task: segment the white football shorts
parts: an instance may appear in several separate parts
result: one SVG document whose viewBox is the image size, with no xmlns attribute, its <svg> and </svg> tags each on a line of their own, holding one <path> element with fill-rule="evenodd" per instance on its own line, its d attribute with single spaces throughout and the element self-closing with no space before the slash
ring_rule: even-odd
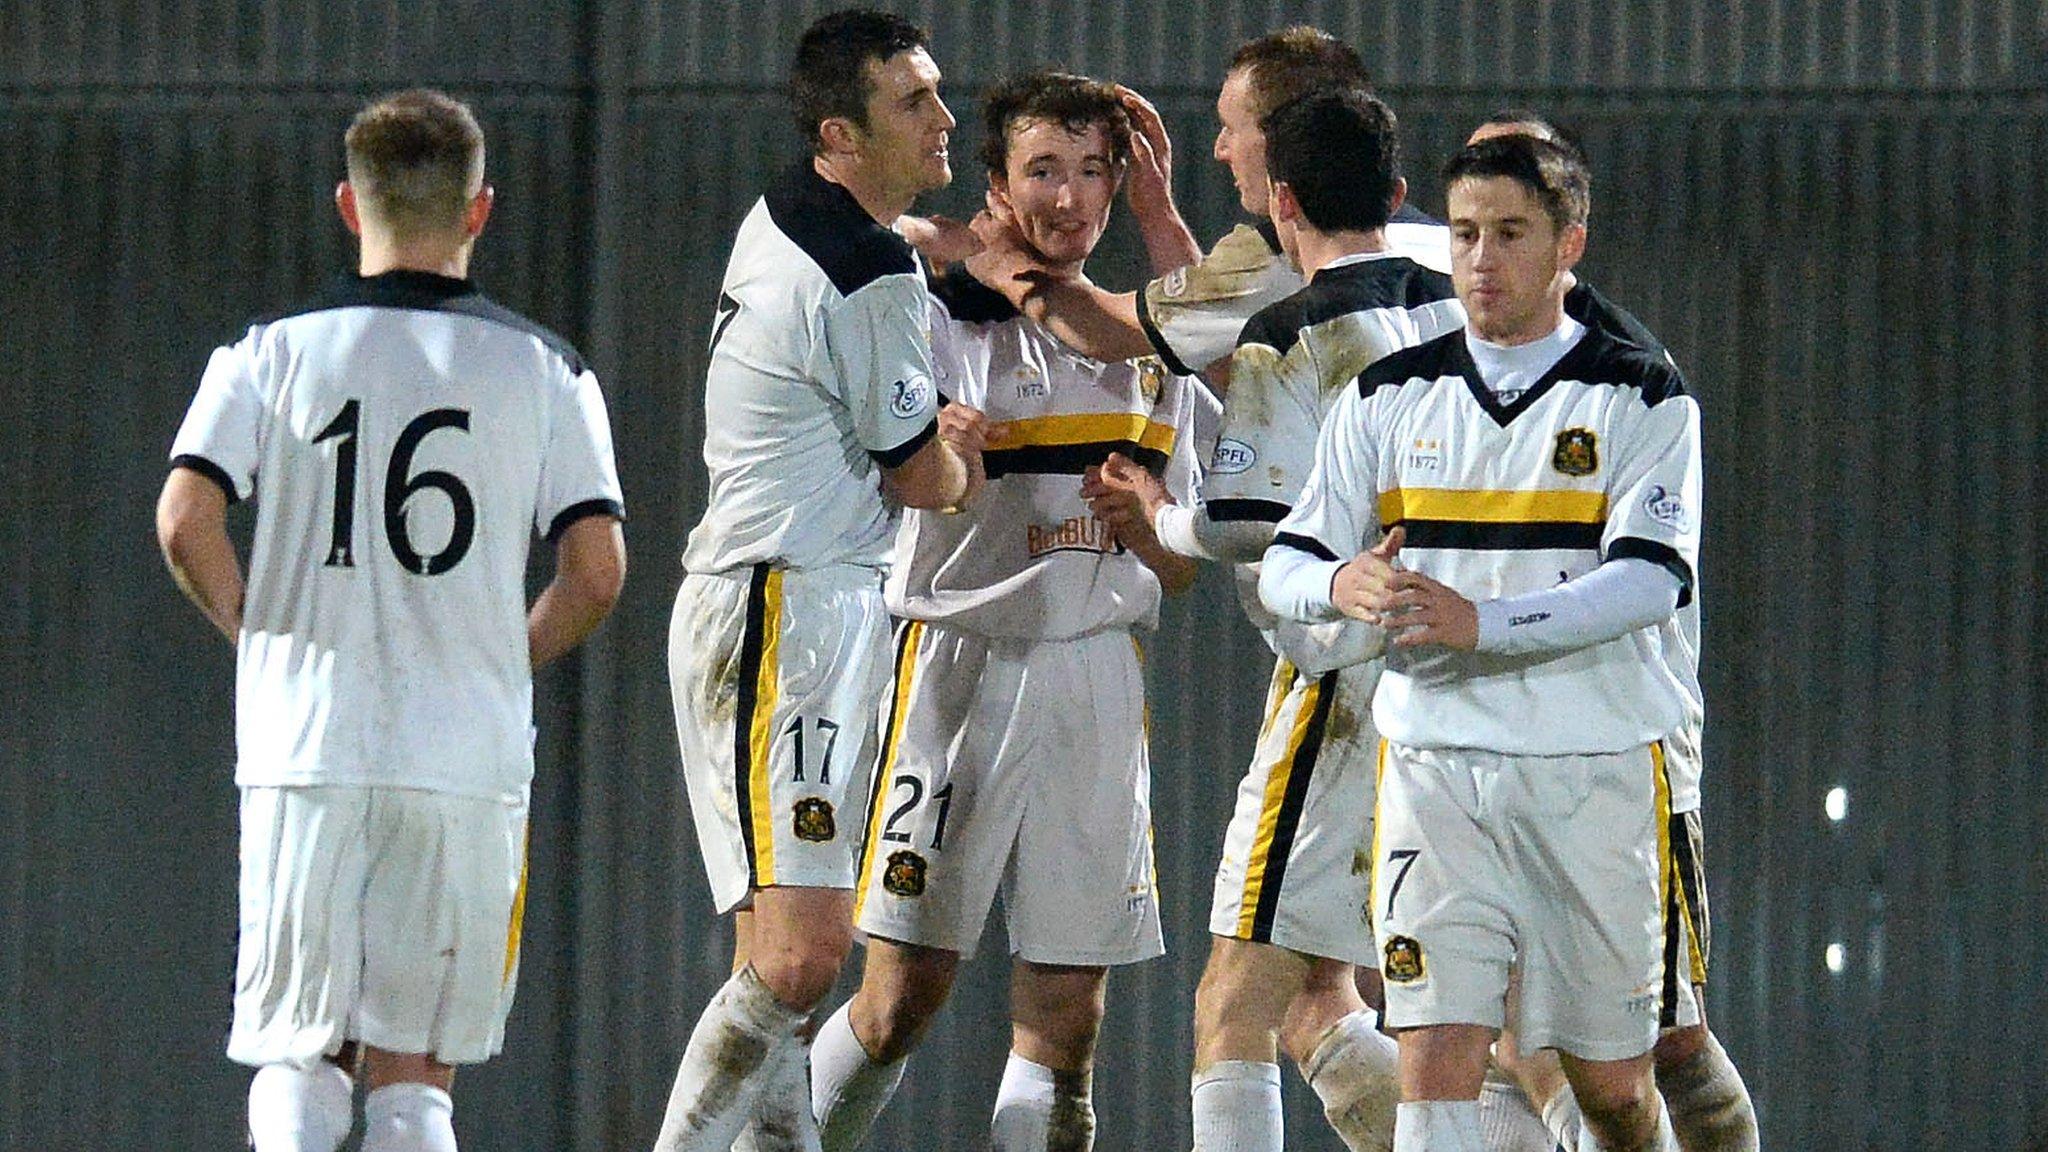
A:
<svg viewBox="0 0 2048 1152">
<path fill-rule="evenodd" d="M 1280 946 L 1301 954 L 1378 967 L 1370 920 L 1370 848 L 1378 735 L 1370 720 L 1371 697 L 1382 665 L 1376 661 L 1318 675 L 1303 673 L 1283 659 L 1276 663 L 1253 760 L 1241 782 L 1216 874 L 1209 929 L 1213 935 Z"/>
<path fill-rule="evenodd" d="M 526 803 L 384 787 L 250 787 L 241 789 L 240 929 L 230 1059 L 248 1065 L 285 1064 L 306 1067 L 352 1040 L 395 1053 L 424 1053 L 449 1064 L 482 1062 L 500 1050 L 516 981 L 525 881 Z"/>
<path fill-rule="evenodd" d="M 997 640 L 919 621 L 901 629 L 894 691 L 887 715 L 881 769 L 867 833 L 855 923 L 872 936 L 972 955 L 996 894 L 1001 891 L 1012 952 L 1031 962 L 1067 965 L 1117 965 L 1148 959 L 1164 952 L 1152 854 L 1143 670 L 1135 640 L 1118 629 L 1065 641 Z"/>
<path fill-rule="evenodd" d="M 752 889 L 781 886 L 849 889 L 854 885 L 859 839 L 871 786 L 878 707 L 888 676 L 889 623 L 876 570 L 846 565 L 809 572 L 756 566 L 727 574 L 690 574 L 683 580 L 672 615 L 669 648 L 671 687 L 684 771 L 697 837 L 716 907 L 722 912 L 746 906 Z"/>
<path fill-rule="evenodd" d="M 1465 749 L 1420 749 L 1383 743 L 1377 806 L 1373 900 L 1391 1028 L 1459 1023 L 1501 1028 L 1510 971 L 1520 978 L 1518 1039 L 1525 1052 L 1548 1046 L 1599 1062 L 1629 1058 L 1648 1052 L 1658 1033 L 1666 982 L 1667 917 L 1674 878 L 1669 785 L 1660 744 L 1616 754 L 1528 757 Z"/>
</svg>

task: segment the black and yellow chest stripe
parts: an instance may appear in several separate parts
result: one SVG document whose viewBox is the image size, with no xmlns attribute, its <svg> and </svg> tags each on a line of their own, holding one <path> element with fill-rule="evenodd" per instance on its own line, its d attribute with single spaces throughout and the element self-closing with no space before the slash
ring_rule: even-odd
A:
<svg viewBox="0 0 2048 1152">
<path fill-rule="evenodd" d="M 1407 547 L 1479 550 L 1599 549 L 1608 514 L 1608 499 L 1603 491 L 1567 490 L 1498 490 L 1431 488 L 1396 488 L 1382 493 L 1377 501 L 1381 528 L 1405 527 Z"/>
<path fill-rule="evenodd" d="M 1081 475 L 1088 466 L 1100 464 L 1112 451 L 1126 456 L 1156 475 L 1164 471 L 1178 435 L 1173 425 L 1158 423 L 1139 413 L 1096 413 L 1034 417 L 998 423 L 992 430 L 983 461 L 989 479 L 1015 473 Z"/>
</svg>

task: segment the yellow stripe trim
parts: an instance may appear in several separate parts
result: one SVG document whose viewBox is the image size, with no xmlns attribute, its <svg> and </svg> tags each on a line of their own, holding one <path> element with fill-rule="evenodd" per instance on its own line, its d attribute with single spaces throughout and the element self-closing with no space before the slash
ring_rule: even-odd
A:
<svg viewBox="0 0 2048 1152">
<path fill-rule="evenodd" d="M 1248 860 L 1237 928 L 1238 937 L 1249 939 L 1253 931 L 1257 908 L 1268 868 L 1268 859 L 1293 770 L 1312 723 L 1323 687 L 1320 677 L 1311 677 L 1294 720 L 1285 754 L 1271 769 L 1268 776 L 1257 833 Z M 1265 727 L 1270 727 L 1278 718 L 1281 702 L 1276 702 L 1273 713 L 1268 717 Z M 1283 661 L 1292 677 L 1301 675 Z"/>
<path fill-rule="evenodd" d="M 865 846 L 855 887 L 854 919 L 858 921 L 868 888 L 874 861 L 879 849 L 884 811 L 912 693 L 915 659 L 924 625 L 922 621 L 913 621 L 908 626 L 895 672 L 894 691 L 890 729 L 885 735 L 883 751 L 872 796 Z"/>
<path fill-rule="evenodd" d="M 1672 886 L 1678 883 L 1675 854 L 1672 849 L 1670 833 L 1671 797 L 1669 779 L 1662 742 L 1649 745 L 1654 777 L 1654 809 L 1660 877 L 1659 903 L 1660 919 L 1670 914 Z M 1660 941 L 1666 940 L 1671 927 L 1668 921 L 1661 924 Z"/>
<path fill-rule="evenodd" d="M 1368 920 L 1376 941 L 1381 938 L 1380 919 L 1377 901 L 1377 875 L 1382 858 L 1381 841 L 1381 806 L 1385 771 L 1388 759 L 1388 741 L 1383 737 L 1377 743 L 1375 772 L 1372 843 L 1368 874 Z"/>
<path fill-rule="evenodd" d="M 528 888 L 530 831 L 530 824 L 522 832 L 521 868 L 509 919 L 506 950 L 501 982 L 501 987 L 510 981 L 515 970 L 521 946 L 523 927 L 523 913 Z"/>
<path fill-rule="evenodd" d="M 987 442 L 988 450 L 1001 450 L 1028 447 L 1052 447 L 1124 440 L 1133 441 L 1144 447 L 1170 454 L 1176 441 L 1177 431 L 1172 425 L 1156 423 L 1137 413 L 1104 413 L 1045 416 L 998 423 L 991 429 Z"/>
<path fill-rule="evenodd" d="M 771 759 L 779 685 L 779 645 L 783 599 L 783 571 L 769 570 L 764 582 L 764 605 L 762 615 L 762 646 L 756 677 L 754 706 L 749 736 L 750 758 L 749 791 L 757 883 L 759 887 L 775 886 L 774 815 L 771 788 Z"/>
<path fill-rule="evenodd" d="M 1602 491 L 1557 490 L 1530 491 L 1408 488 L 1386 491 L 1379 498 L 1379 514 L 1381 525 L 1392 525 L 1405 520 L 1422 520 L 1491 523 L 1554 523 L 1605 524 L 1608 511 L 1608 496 Z"/>
</svg>

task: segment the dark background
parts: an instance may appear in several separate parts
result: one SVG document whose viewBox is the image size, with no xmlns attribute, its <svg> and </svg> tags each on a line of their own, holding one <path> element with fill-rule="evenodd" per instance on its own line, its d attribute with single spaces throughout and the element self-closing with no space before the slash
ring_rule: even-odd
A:
<svg viewBox="0 0 2048 1152">
<path fill-rule="evenodd" d="M 236 916 L 230 650 L 177 595 L 155 555 L 151 511 L 169 443 L 211 348 L 348 264 L 352 252 L 330 206 L 347 116 L 377 91 L 430 82 L 472 100 L 486 125 L 499 207 L 474 267 L 486 289 L 578 341 L 606 382 L 628 496 L 633 572 L 621 607 L 593 645 L 541 679 L 542 742 L 523 980 L 505 1056 L 460 1078 L 457 1127 L 475 1149 L 638 1149 L 650 1143 L 687 1030 L 726 970 L 728 931 L 711 913 L 679 785 L 663 655 L 682 537 L 701 511 L 701 355 L 732 230 L 773 169 L 798 153 L 777 91 L 788 50 L 821 3 L 624 0 L 384 3 L 380 0 L 8 0 L 0 10 L 0 582 L 0 1148 L 235 1148 L 246 1074 L 223 1059 Z M 1403 122 L 1417 202 L 1441 210 L 1433 168 L 1485 111 L 1531 104 L 1581 132 L 1596 171 L 1588 276 L 1664 336 L 1703 398 L 1707 436 L 1708 832 L 1716 931 L 1711 1013 L 1756 1095 L 1767 1148 L 2013 1149 L 2048 1118 L 2036 1072 L 2048 962 L 2048 790 L 2037 777 L 2045 616 L 2040 585 L 2048 186 L 2047 18 L 2028 0 L 1686 0 L 1326 3 L 994 1 L 910 7 L 931 29 L 959 118 L 956 186 L 931 204 L 962 212 L 979 200 L 974 94 L 1004 73 L 1048 61 L 1134 83 L 1158 100 L 1174 133 L 1181 207 L 1205 241 L 1233 221 L 1234 193 L 1209 153 L 1214 89 L 1235 43 L 1291 19 L 1319 23 L 1361 46 Z M 1213 863 L 1267 672 L 1266 655 L 1211 572 L 1151 642 L 1159 858 L 1170 956 L 1115 975 L 1096 1088 L 1103 1149 L 1185 1147 L 1191 1006 Z M 991 940 L 876 1133 L 880 1148 L 979 1148 L 1005 1044 L 1001 947 Z M 1119 226 L 1092 269 L 1113 286 L 1139 279 L 1133 233 Z M 1290 1142 L 1338 1148 L 1290 1071 Z M 1834 786 L 1848 789 L 1846 821 L 1822 814 Z"/>
</svg>

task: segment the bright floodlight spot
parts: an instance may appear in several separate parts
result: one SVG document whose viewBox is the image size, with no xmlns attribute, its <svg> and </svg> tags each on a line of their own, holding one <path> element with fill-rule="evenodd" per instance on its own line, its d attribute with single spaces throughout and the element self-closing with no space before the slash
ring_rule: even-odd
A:
<svg viewBox="0 0 2048 1152">
<path fill-rule="evenodd" d="M 1828 969 L 1831 973 L 1839 973 L 1843 971 L 1846 961 L 1846 951 L 1843 944 L 1837 942 L 1828 944 L 1825 953 L 1825 962 Z"/>
<path fill-rule="evenodd" d="M 1838 786 L 1829 790 L 1824 799 L 1824 811 L 1831 822 L 1840 822 L 1845 819 L 1848 805 L 1848 795 L 1845 788 Z"/>
</svg>

